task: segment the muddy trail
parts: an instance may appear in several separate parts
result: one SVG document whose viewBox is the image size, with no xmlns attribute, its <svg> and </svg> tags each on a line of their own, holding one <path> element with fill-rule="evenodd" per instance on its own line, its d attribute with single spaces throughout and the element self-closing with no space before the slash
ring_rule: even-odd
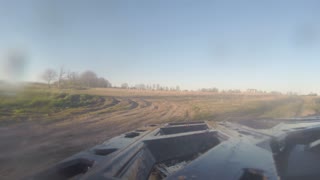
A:
<svg viewBox="0 0 320 180">
<path fill-rule="evenodd" d="M 148 100 L 140 98 L 119 98 L 114 97 L 106 98 L 105 102 L 90 106 L 85 109 L 71 112 L 61 119 L 58 114 L 55 120 L 48 122 L 41 120 L 37 121 L 35 120 L 3 127 L 0 127 L 0 147 L 1 151 L 0 160 L 0 179 L 21 179 L 26 176 L 30 175 L 47 167 L 73 154 L 102 142 L 114 136 L 133 129 L 149 124 L 162 122 L 173 116 L 179 116 L 180 110 L 184 109 L 173 102 L 169 102 L 160 100 Z"/>
<path fill-rule="evenodd" d="M 61 114 L 52 114 L 53 120 L 38 119 L 0 127 L 0 179 L 21 179 L 34 173 L 42 170 L 58 162 L 71 155 L 105 141 L 112 137 L 131 130 L 136 129 L 149 124 L 191 120 L 207 120 L 218 121 L 227 120 L 248 119 L 277 116 L 281 117 L 305 115 L 308 112 L 315 112 L 314 107 L 309 106 L 307 101 L 301 98 L 257 97 L 244 97 L 214 96 L 210 97 L 184 96 L 178 97 L 174 96 L 162 97 L 106 97 L 98 103 L 87 107 L 73 110 L 68 110 L 68 113 Z"/>
</svg>

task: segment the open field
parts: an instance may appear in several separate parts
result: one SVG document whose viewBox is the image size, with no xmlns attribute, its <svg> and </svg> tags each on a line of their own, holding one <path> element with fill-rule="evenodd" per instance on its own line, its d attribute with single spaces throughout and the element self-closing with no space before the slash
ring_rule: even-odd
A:
<svg viewBox="0 0 320 180">
<path fill-rule="evenodd" d="M 173 121 L 203 120 L 216 121 L 230 120 L 235 121 L 269 118 L 282 118 L 313 115 L 318 115 L 320 111 L 320 98 L 303 96 L 261 95 L 228 94 L 189 92 L 170 92 L 112 89 L 67 90 L 47 89 L 43 88 L 33 89 L 27 88 L 13 96 L 1 96 L 0 109 L 0 179 L 18 179 L 31 174 L 47 167 L 77 152 L 93 146 L 121 133 L 149 124 L 162 123 Z"/>
</svg>

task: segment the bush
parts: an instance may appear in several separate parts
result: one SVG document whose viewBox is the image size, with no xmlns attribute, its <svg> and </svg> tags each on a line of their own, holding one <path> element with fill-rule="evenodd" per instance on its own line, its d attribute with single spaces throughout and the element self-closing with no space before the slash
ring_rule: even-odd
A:
<svg viewBox="0 0 320 180">
<path fill-rule="evenodd" d="M 61 93 L 57 95 L 56 94 L 55 98 L 60 98 L 58 99 L 62 98 L 65 98 L 67 95 L 67 93 Z"/>
<path fill-rule="evenodd" d="M 50 100 L 48 99 L 33 99 L 29 104 L 29 106 L 34 108 L 46 106 L 49 104 L 50 104 Z"/>
</svg>

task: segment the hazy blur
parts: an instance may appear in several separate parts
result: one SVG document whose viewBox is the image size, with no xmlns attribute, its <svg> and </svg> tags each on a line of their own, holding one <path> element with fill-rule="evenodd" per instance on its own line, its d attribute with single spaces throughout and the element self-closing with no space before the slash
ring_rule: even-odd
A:
<svg viewBox="0 0 320 180">
<path fill-rule="evenodd" d="M 264 1 L 250 0 L 162 0 L 31 0 L 27 1 L 9 0 L 0 0 L 0 175 L 0 179 L 23 179 L 43 170 L 68 157 L 85 149 L 90 148 L 120 134 L 153 124 L 183 121 L 207 121 L 213 124 L 223 121 L 228 121 L 253 125 L 266 124 L 271 127 L 279 123 L 278 119 L 287 119 L 299 117 L 320 116 L 320 84 L 316 82 L 320 74 L 320 22 L 320 2 L 315 0 L 268 0 Z"/>
<path fill-rule="evenodd" d="M 316 68 L 320 65 L 319 56 L 319 14 L 319 2 L 310 0 L 305 1 L 291 0 L 278 1 L 274 0 L 261 2 L 251 0 L 237 1 L 197 1 L 167 0 L 159 2 L 143 0 L 139 1 L 119 0 L 102 1 L 98 0 L 92 1 L 61 1 L 35 0 L 22 2 L 14 1 L 1 1 L 0 12 L 0 20 L 1 30 L 0 35 L 1 79 L 12 81 L 44 81 L 41 74 L 48 68 L 57 70 L 63 66 L 67 71 L 82 72 L 90 69 L 110 81 L 114 86 L 119 86 L 123 83 L 136 84 L 160 84 L 171 87 L 179 86 L 183 89 L 196 89 L 217 87 L 221 89 L 237 89 L 244 90 L 251 88 L 267 91 L 277 90 L 285 93 L 289 91 L 300 93 L 318 92 L 320 87 L 313 81 L 320 73 Z"/>
</svg>

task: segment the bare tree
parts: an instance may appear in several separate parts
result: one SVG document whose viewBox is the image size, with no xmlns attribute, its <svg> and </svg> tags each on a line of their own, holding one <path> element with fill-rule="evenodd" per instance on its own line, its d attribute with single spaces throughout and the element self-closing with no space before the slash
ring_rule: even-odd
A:
<svg viewBox="0 0 320 180">
<path fill-rule="evenodd" d="M 121 83 L 121 88 L 126 89 L 130 88 L 129 87 L 128 83 L 123 83 L 122 85 Z"/>
<path fill-rule="evenodd" d="M 75 72 L 73 72 L 69 70 L 66 75 L 67 83 L 69 87 L 74 87 L 78 84 L 79 85 L 78 83 L 79 79 L 79 75 Z"/>
<path fill-rule="evenodd" d="M 101 77 L 97 79 L 97 83 L 93 86 L 98 87 L 107 88 L 111 87 L 111 83 L 107 80 Z"/>
<path fill-rule="evenodd" d="M 137 84 L 136 83 L 135 88 L 141 90 L 145 90 L 146 88 L 145 84 Z"/>
<path fill-rule="evenodd" d="M 59 71 L 58 78 L 58 88 L 61 88 L 61 84 L 64 78 L 65 78 L 66 72 L 67 71 L 65 71 L 63 66 L 61 66 Z"/>
<path fill-rule="evenodd" d="M 52 69 L 48 69 L 43 73 L 42 78 L 42 79 L 46 81 L 48 85 L 49 89 L 50 87 L 50 83 L 54 80 L 56 79 L 57 75 L 56 71 Z"/>
<path fill-rule="evenodd" d="M 97 78 L 98 80 L 96 73 L 95 73 L 92 71 L 87 71 L 83 72 L 80 76 L 81 82 L 82 83 L 87 87 L 94 87 L 97 82 Z"/>
</svg>

